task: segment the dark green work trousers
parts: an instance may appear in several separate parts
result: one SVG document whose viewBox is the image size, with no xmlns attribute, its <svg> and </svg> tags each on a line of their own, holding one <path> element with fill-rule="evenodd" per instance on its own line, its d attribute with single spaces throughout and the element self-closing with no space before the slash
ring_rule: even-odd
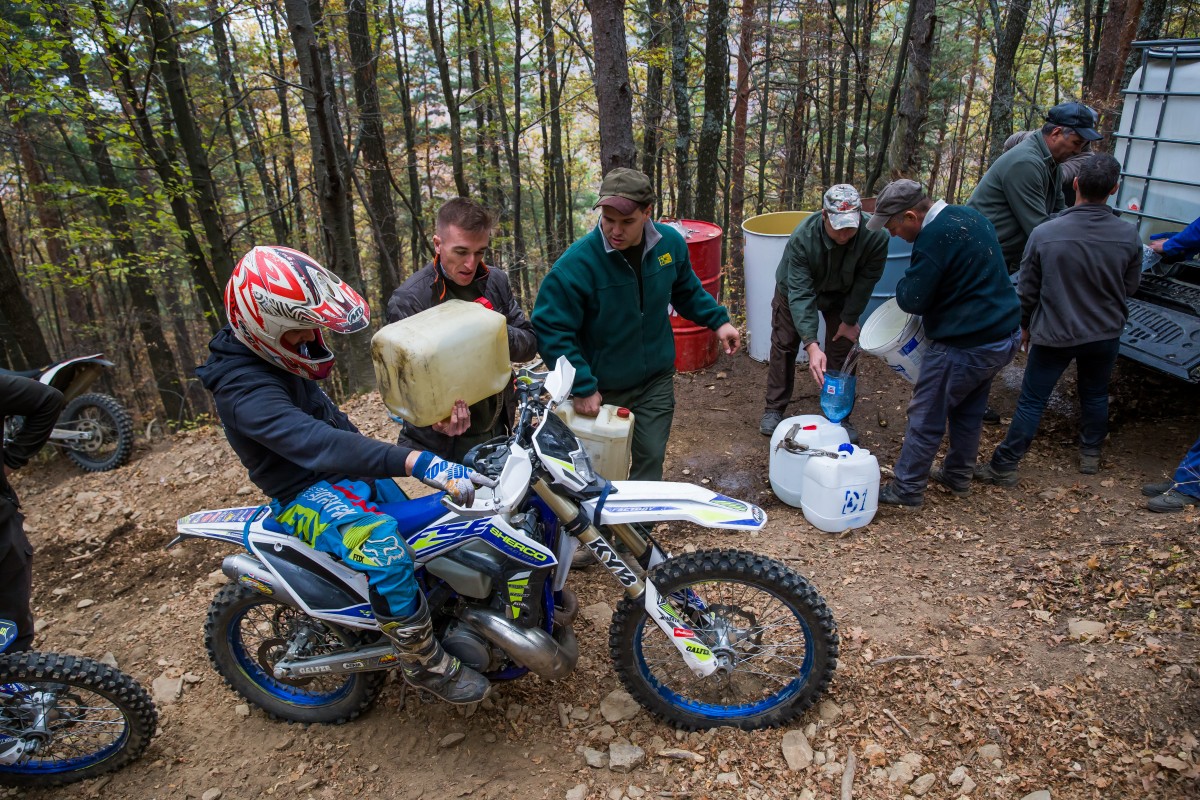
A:
<svg viewBox="0 0 1200 800">
<path fill-rule="evenodd" d="M 673 418 L 675 403 L 673 384 L 674 369 L 649 379 L 639 386 L 620 390 L 601 389 L 602 403 L 630 408 L 634 415 L 634 427 L 631 460 L 630 480 L 644 480 L 657 481 L 662 479 L 664 458 Z"/>
</svg>

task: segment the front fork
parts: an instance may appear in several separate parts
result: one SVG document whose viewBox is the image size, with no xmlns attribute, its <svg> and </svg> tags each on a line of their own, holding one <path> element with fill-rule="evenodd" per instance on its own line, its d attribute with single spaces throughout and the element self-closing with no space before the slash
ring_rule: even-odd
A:
<svg viewBox="0 0 1200 800">
<path fill-rule="evenodd" d="M 575 537 L 591 551 L 605 568 L 621 583 L 628 597 L 643 604 L 648 615 L 674 645 L 689 668 L 698 677 L 707 677 L 718 670 L 718 661 L 711 650 L 699 640 L 695 632 L 662 597 L 639 563 L 644 558 L 651 567 L 668 557 L 629 524 L 607 525 L 635 557 L 631 560 L 624 559 L 575 502 L 558 494 L 542 478 L 533 483 L 533 490 L 559 519 L 565 532 Z"/>
</svg>

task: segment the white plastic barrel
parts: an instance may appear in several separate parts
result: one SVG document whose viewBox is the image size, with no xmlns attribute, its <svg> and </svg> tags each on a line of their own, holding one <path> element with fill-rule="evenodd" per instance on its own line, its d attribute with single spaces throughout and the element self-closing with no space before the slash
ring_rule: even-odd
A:
<svg viewBox="0 0 1200 800">
<path fill-rule="evenodd" d="M 800 415 L 785 419 L 776 428 L 771 438 L 769 462 L 769 478 L 773 491 L 780 500 L 794 507 L 801 507 L 805 465 L 812 456 L 802 453 L 790 452 L 779 445 L 790 435 L 792 443 L 810 448 L 837 450 L 837 446 L 848 442 L 848 434 L 844 428 L 819 415 Z"/>
<path fill-rule="evenodd" d="M 877 458 L 867 450 L 847 444 L 839 447 L 836 457 L 816 456 L 810 457 L 805 465 L 801 507 L 807 521 L 824 532 L 835 533 L 865 526 L 871 522 L 877 510 L 880 473 Z"/>
<path fill-rule="evenodd" d="M 863 351 L 881 358 L 896 372 L 909 382 L 915 384 L 919 376 L 921 363 L 928 346 L 920 317 L 903 311 L 892 297 L 872 313 L 861 328 L 858 344 Z"/>
<path fill-rule="evenodd" d="M 769 361 L 771 332 L 771 305 L 776 289 L 776 271 L 784 252 L 787 241 L 796 226 L 814 212 L 802 211 L 783 211 L 754 216 L 744 221 L 742 227 L 744 235 L 744 254 L 745 294 L 748 341 L 747 352 L 752 359 L 762 362 Z M 818 342 L 825 343 L 825 328 L 823 318 L 819 316 Z M 807 353 L 801 349 L 796 363 L 807 363 Z"/>
<path fill-rule="evenodd" d="M 605 478 L 611 481 L 627 479 L 629 474 L 633 431 L 635 422 L 634 415 L 629 409 L 607 404 L 602 405 L 596 418 L 575 413 L 572 403 L 567 402 L 556 408 L 555 412 L 581 440 L 595 470 Z"/>
<path fill-rule="evenodd" d="M 457 399 L 472 404 L 503 391 L 511 379 L 506 317 L 477 303 L 450 300 L 384 327 L 372 337 L 372 357 L 378 387 L 386 407 L 393 413 L 415 426 L 428 426 L 449 416 Z"/>
</svg>

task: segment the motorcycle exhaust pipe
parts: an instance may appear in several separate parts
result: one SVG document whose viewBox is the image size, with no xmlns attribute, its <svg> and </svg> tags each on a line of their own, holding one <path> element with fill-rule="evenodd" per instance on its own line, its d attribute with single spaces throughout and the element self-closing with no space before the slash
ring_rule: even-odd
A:
<svg viewBox="0 0 1200 800">
<path fill-rule="evenodd" d="M 458 616 L 490 642 L 504 651 L 519 664 L 526 667 L 542 678 L 555 679 L 566 677 L 574 670 L 578 657 L 578 644 L 569 625 L 564 626 L 553 636 L 541 629 L 520 627 L 504 617 L 501 613 L 490 609 L 467 607 Z"/>
<path fill-rule="evenodd" d="M 276 578 L 258 559 L 246 554 L 234 554 L 226 557 L 222 563 L 222 572 L 232 581 L 248 587 L 281 603 L 294 607 L 301 607 L 298 601 L 287 586 L 279 584 Z"/>
</svg>

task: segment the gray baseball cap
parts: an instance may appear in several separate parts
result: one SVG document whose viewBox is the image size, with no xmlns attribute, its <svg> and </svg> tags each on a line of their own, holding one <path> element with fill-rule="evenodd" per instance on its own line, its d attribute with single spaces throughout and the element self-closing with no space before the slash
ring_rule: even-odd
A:
<svg viewBox="0 0 1200 800">
<path fill-rule="evenodd" d="M 883 229 L 893 215 L 901 213 L 917 205 L 926 195 L 921 185 L 915 181 L 907 179 L 898 179 L 886 185 L 877 197 L 875 211 L 867 222 L 866 228 L 871 231 L 877 231 Z"/>
<path fill-rule="evenodd" d="M 825 193 L 823 199 L 823 206 L 832 229 L 838 230 L 850 227 L 858 228 L 861 221 L 861 198 L 858 192 L 853 186 L 846 184 L 838 184 L 829 188 Z"/>
</svg>

